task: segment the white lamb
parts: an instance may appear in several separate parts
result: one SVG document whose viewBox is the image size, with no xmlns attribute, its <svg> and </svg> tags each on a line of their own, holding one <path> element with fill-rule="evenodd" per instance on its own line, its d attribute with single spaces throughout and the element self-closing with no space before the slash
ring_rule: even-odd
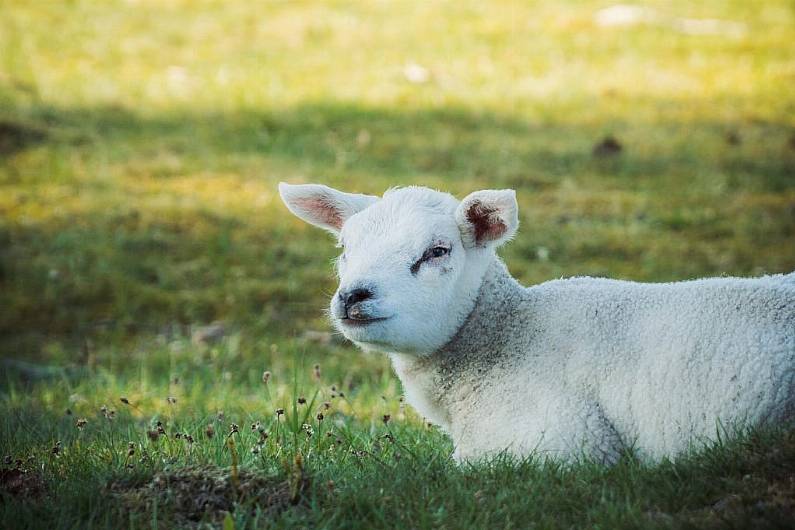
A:
<svg viewBox="0 0 795 530">
<path fill-rule="evenodd" d="M 712 440 L 735 426 L 792 425 L 795 418 L 795 273 L 751 279 L 719 278 L 661 284 L 648 284 L 587 277 L 557 280 L 526 288 L 515 282 L 494 250 L 514 236 L 519 225 L 514 190 L 476 191 L 460 202 L 450 195 L 417 186 L 390 190 L 381 197 L 345 193 L 320 185 L 280 185 L 278 189 L 287 207 L 301 219 L 337 234 L 343 251 L 336 264 L 341 284 L 331 303 L 332 322 L 347 338 L 366 350 L 380 350 L 389 353 L 411 406 L 452 435 L 456 459 L 470 459 L 503 451 L 517 455 L 539 454 L 569 460 L 587 456 L 611 463 L 628 448 L 650 461 L 679 454 L 695 443 Z"/>
</svg>

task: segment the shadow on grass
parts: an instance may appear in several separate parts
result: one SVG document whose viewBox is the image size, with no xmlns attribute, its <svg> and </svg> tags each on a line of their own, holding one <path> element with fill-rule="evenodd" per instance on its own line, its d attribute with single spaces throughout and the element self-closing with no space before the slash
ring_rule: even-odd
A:
<svg viewBox="0 0 795 530">
<path fill-rule="evenodd" d="M 578 272 L 613 270 L 629 257 L 643 265 L 644 252 L 666 238 L 692 239 L 692 247 L 716 233 L 739 249 L 742 244 L 725 210 L 725 194 L 793 193 L 795 151 L 789 143 L 791 132 L 788 124 L 753 121 L 737 123 L 718 119 L 692 122 L 667 111 L 673 102 L 639 102 L 659 108 L 659 123 L 641 119 L 598 122 L 581 115 L 566 119 L 553 117 L 533 122 L 510 116 L 459 108 L 403 110 L 348 104 L 314 103 L 267 111 L 145 113 L 118 107 L 74 108 L 35 106 L 17 121 L 40 134 L 16 137 L 0 167 L 4 184 L 17 188 L 17 202 L 40 203 L 42 208 L 58 210 L 58 203 L 40 191 L 55 183 L 80 196 L 83 206 L 31 222 L 9 216 L 0 226 L 0 287 L 6 297 L 0 322 L 0 337 L 11 342 L 25 333 L 43 341 L 48 334 L 82 337 L 103 326 L 134 333 L 175 323 L 206 322 L 220 318 L 238 322 L 262 322 L 283 334 L 321 317 L 324 292 L 334 288 L 328 261 L 334 252 L 323 233 L 298 230 L 275 210 L 252 218 L 253 204 L 220 213 L 210 198 L 197 205 L 163 207 L 149 202 L 154 195 L 129 195 L 139 179 L 165 181 L 187 175 L 211 181 L 218 174 L 233 174 L 271 190 L 281 179 L 315 179 L 344 187 L 378 193 L 388 186 L 418 183 L 462 193 L 481 187 L 513 187 L 538 211 L 560 196 L 617 191 L 651 211 L 629 219 L 622 213 L 581 214 L 582 221 L 533 218 L 526 246 L 520 240 L 512 257 L 524 263 L 536 260 L 536 246 L 553 244 L 560 267 L 538 269 L 551 277 L 571 272 L 567 260 L 578 263 Z M 699 234 L 699 220 L 668 226 L 659 222 L 661 212 L 678 200 L 688 198 L 688 207 L 716 209 L 721 230 Z M 764 226 L 779 240 L 791 239 L 795 218 L 795 203 L 777 207 Z M 607 135 L 615 135 L 622 147 L 604 156 L 593 155 L 593 147 Z M 639 226 L 646 245 L 616 233 L 615 226 L 630 223 Z M 688 267 L 687 274 L 714 274 L 714 260 L 707 252 L 695 271 Z M 795 265 L 795 251 L 782 245 L 778 251 L 782 263 Z M 734 263 L 729 252 L 727 268 L 750 270 L 754 263 Z M 179 196 L 179 188 L 159 192 Z M 747 225 L 759 225 L 750 213 Z M 600 236 L 591 225 L 605 228 Z"/>
<path fill-rule="evenodd" d="M 620 112 L 610 119 L 569 112 L 564 116 L 547 116 L 534 121 L 488 111 L 479 112 L 459 107 L 402 110 L 345 103 L 312 103 L 272 110 L 253 109 L 230 112 L 175 111 L 154 114 L 113 106 L 85 108 L 37 107 L 28 118 L 43 129 L 59 131 L 47 143 L 90 154 L 100 152 L 111 164 L 154 159 L 151 175 L 159 177 L 181 175 L 190 170 L 240 168 L 240 159 L 266 158 L 280 163 L 295 175 L 326 175 L 337 181 L 349 175 L 371 177 L 378 186 L 422 182 L 457 187 L 456 182 L 477 183 L 531 190 L 559 185 L 563 178 L 625 188 L 644 187 L 656 192 L 677 184 L 698 188 L 701 182 L 720 177 L 725 190 L 781 191 L 794 188 L 795 148 L 791 142 L 794 132 L 787 122 L 770 122 L 749 117 L 742 121 L 710 116 L 702 120 L 681 109 L 709 107 L 708 101 L 637 101 L 647 117 L 626 116 Z M 605 137 L 616 136 L 622 148 L 595 157 Z M 167 154 L 181 159 L 181 164 L 156 166 L 157 156 Z"/>
</svg>

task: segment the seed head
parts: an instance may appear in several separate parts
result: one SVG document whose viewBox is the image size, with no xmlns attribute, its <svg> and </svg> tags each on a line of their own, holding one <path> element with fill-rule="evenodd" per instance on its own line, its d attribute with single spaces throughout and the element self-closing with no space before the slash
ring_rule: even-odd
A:
<svg viewBox="0 0 795 530">
<path fill-rule="evenodd" d="M 262 377 L 262 382 L 267 385 L 271 377 L 271 372 L 266 370 L 266 371 L 263 372 Z"/>
<path fill-rule="evenodd" d="M 194 443 L 194 439 L 191 434 L 184 433 L 183 436 L 187 443 L 190 445 Z"/>
<path fill-rule="evenodd" d="M 61 441 L 56 441 L 54 445 L 51 450 L 51 453 L 56 456 L 58 456 L 61 451 L 61 445 L 62 447 Z"/>
<path fill-rule="evenodd" d="M 173 435 L 175 439 L 181 439 L 182 437 L 182 433 L 178 432 L 177 432 Z"/>
<path fill-rule="evenodd" d="M 150 440 L 154 442 L 158 441 L 160 434 L 161 433 L 157 430 L 147 430 L 147 436 Z"/>
<path fill-rule="evenodd" d="M 278 417 L 284 414 L 284 412 L 285 412 L 283 408 L 277 408 L 275 412 L 276 412 L 277 417 Z"/>
<path fill-rule="evenodd" d="M 382 420 L 384 424 L 388 424 L 391 418 L 391 415 L 389 414 L 384 414 Z"/>
<path fill-rule="evenodd" d="M 13 461 L 12 457 L 10 455 L 6 455 L 4 458 L 4 465 L 9 466 L 10 466 Z"/>
<path fill-rule="evenodd" d="M 324 417 L 323 413 L 319 411 L 316 417 L 318 421 L 323 421 Z"/>
<path fill-rule="evenodd" d="M 172 396 L 168 396 L 167 398 L 167 402 L 172 405 L 176 404 L 177 400 L 176 398 Z"/>
<path fill-rule="evenodd" d="M 256 422 L 251 424 L 251 427 L 250 427 L 252 431 L 256 431 L 260 430 L 261 426 L 260 422 L 258 421 Z"/>
<path fill-rule="evenodd" d="M 120 397 L 120 401 L 125 404 L 127 405 L 131 405 L 130 404 L 129 400 L 125 397 Z"/>
<path fill-rule="evenodd" d="M 315 379 L 319 381 L 321 378 L 321 369 L 319 364 L 315 364 L 314 366 L 313 373 Z"/>
<path fill-rule="evenodd" d="M 72 414 L 72 413 L 71 409 L 67 408 L 65 412 L 66 415 L 71 416 Z"/>
<path fill-rule="evenodd" d="M 255 445 L 251 448 L 252 455 L 253 454 L 257 454 L 261 451 L 260 450 L 259 446 Z"/>
<path fill-rule="evenodd" d="M 229 436 L 231 436 L 236 433 L 239 433 L 239 427 L 237 424 L 233 423 L 231 424 L 230 425 L 230 431 Z"/>
<path fill-rule="evenodd" d="M 83 418 L 81 418 L 76 421 L 76 426 L 77 428 L 82 430 L 86 425 L 87 423 L 87 419 Z"/>
<path fill-rule="evenodd" d="M 344 399 L 345 398 L 345 394 L 343 392 L 339 392 L 339 397 Z"/>
<path fill-rule="evenodd" d="M 205 429 L 205 435 L 209 438 L 213 438 L 215 431 L 214 427 L 212 424 L 208 424 Z"/>
<path fill-rule="evenodd" d="M 306 397 L 300 396 L 297 401 L 299 405 L 300 404 L 302 405 L 307 403 L 305 398 Z"/>
</svg>

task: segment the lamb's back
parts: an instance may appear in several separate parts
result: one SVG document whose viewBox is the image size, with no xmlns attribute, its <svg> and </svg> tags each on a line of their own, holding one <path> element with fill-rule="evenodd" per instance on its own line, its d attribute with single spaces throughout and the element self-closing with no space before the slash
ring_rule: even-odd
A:
<svg viewBox="0 0 795 530">
<path fill-rule="evenodd" d="M 561 381 L 561 387 L 585 402 L 595 403 L 625 441 L 653 458 L 682 451 L 693 438 L 713 439 L 719 428 L 791 419 L 795 405 L 795 273 L 751 279 L 717 278 L 674 283 L 650 284 L 594 278 L 577 278 L 549 282 L 526 290 L 533 317 L 527 324 L 536 328 L 528 349 L 541 377 Z M 534 352 L 547 352 L 537 358 Z"/>
</svg>

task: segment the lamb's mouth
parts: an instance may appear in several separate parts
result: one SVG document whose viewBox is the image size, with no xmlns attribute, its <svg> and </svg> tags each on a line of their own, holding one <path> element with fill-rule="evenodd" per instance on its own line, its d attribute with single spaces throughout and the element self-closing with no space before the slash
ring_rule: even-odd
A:
<svg viewBox="0 0 795 530">
<path fill-rule="evenodd" d="M 369 325 L 373 323 L 387 320 L 389 317 L 360 318 L 359 318 L 344 317 L 340 319 L 341 324 L 345 326 L 356 327 L 361 327 Z"/>
</svg>

